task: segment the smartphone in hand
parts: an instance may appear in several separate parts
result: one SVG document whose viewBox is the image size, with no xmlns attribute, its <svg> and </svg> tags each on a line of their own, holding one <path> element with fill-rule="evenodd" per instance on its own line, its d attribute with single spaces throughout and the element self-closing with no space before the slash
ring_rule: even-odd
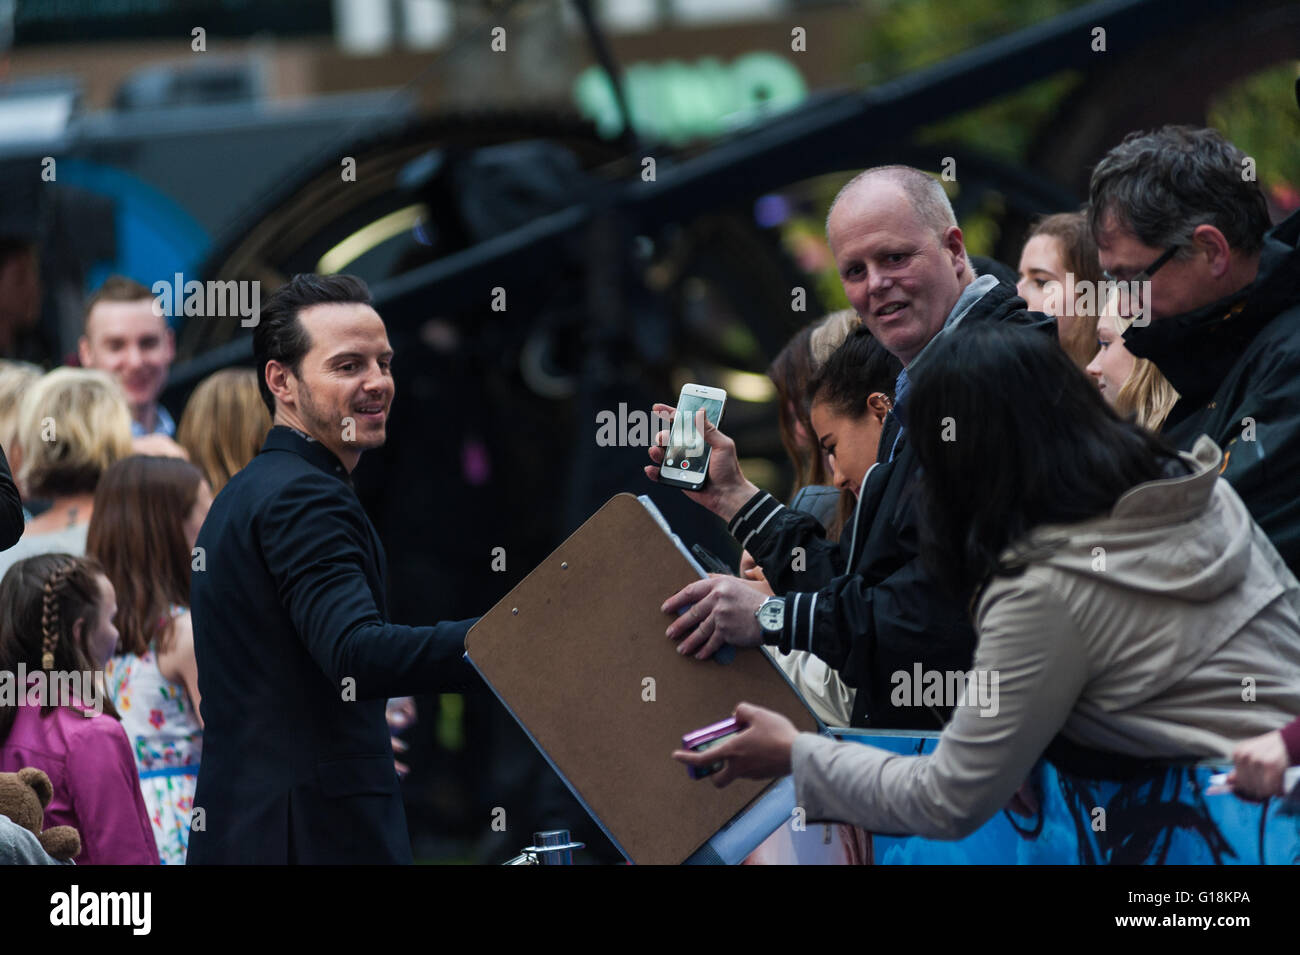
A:
<svg viewBox="0 0 1300 955">
<path fill-rule="evenodd" d="M 702 407 L 708 420 L 715 428 L 720 426 L 726 399 L 726 390 L 689 383 L 683 387 L 676 406 L 676 412 L 670 431 L 669 444 L 660 470 L 659 481 L 664 484 L 689 490 L 700 490 L 706 479 L 710 450 L 702 434 L 697 431 L 695 421 L 698 410 Z"/>
<path fill-rule="evenodd" d="M 682 747 L 697 753 L 701 753 L 719 744 L 740 732 L 740 726 L 734 716 L 682 736 Z M 693 779 L 700 779 L 721 771 L 725 762 L 720 760 L 699 768 L 688 766 L 688 775 Z"/>
<path fill-rule="evenodd" d="M 731 576 L 737 576 L 734 570 L 723 560 L 696 542 L 691 548 L 692 553 L 707 573 L 716 573 Z"/>
</svg>

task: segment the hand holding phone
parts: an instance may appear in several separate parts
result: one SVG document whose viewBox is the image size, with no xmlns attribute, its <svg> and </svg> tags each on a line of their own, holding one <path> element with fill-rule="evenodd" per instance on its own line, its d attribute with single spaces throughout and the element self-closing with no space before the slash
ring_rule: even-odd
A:
<svg viewBox="0 0 1300 955">
<path fill-rule="evenodd" d="M 682 736 L 682 748 L 697 753 L 701 753 L 720 744 L 736 734 L 740 727 L 734 716 Z M 725 761 L 720 760 L 701 767 L 688 766 L 688 775 L 693 779 L 704 778 L 722 770 Z"/>
<path fill-rule="evenodd" d="M 720 426 L 726 399 L 726 392 L 722 389 L 687 383 L 682 389 L 670 430 L 670 438 L 659 473 L 659 482 L 689 490 L 700 490 L 705 484 L 711 451 L 699 427 L 698 413 L 702 408 L 706 420 L 716 428 Z"/>
<path fill-rule="evenodd" d="M 712 775 L 714 785 L 723 786 L 738 778 L 766 779 L 787 775 L 792 771 L 792 753 L 799 731 L 789 719 L 781 714 L 749 703 L 739 703 L 735 709 L 734 724 L 728 720 L 704 728 L 683 738 L 683 749 L 674 752 L 672 757 L 693 769 L 698 765 L 704 775 Z M 724 745 L 727 753 L 721 761 L 698 755 Z"/>
<path fill-rule="evenodd" d="M 694 500 L 725 521 L 730 521 L 745 502 L 759 492 L 758 488 L 742 474 L 737 460 L 735 443 L 719 430 L 709 428 L 705 446 L 709 456 L 706 467 L 680 467 L 678 457 L 669 453 L 674 437 L 672 428 L 657 433 L 648 453 L 652 463 L 643 470 L 650 480 L 681 488 Z M 687 412 L 662 404 L 654 404 L 654 413 L 661 417 L 671 417 L 675 426 Z M 697 403 L 693 413 L 708 421 L 707 410 Z M 705 427 L 703 421 L 696 420 L 694 429 L 697 433 Z M 684 435 L 683 447 L 689 440 L 690 435 Z M 685 473 L 691 473 L 692 477 L 680 480 Z M 682 391 L 685 397 L 687 389 L 701 386 L 689 386 Z M 722 410 L 719 406 L 717 413 L 720 422 Z M 709 389 L 722 395 L 721 389 Z M 669 456 L 673 461 L 673 466 L 668 465 Z M 702 479 L 707 471 L 707 483 Z"/>
</svg>

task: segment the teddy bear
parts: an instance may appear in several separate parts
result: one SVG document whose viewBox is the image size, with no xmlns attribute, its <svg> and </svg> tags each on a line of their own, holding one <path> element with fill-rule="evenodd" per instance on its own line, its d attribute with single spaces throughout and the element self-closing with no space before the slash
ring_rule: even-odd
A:
<svg viewBox="0 0 1300 955">
<path fill-rule="evenodd" d="M 47 774 L 40 769 L 25 767 L 14 773 L 0 773 L 0 813 L 36 835 L 46 853 L 60 861 L 72 859 L 81 853 L 81 839 L 77 830 L 70 826 L 58 826 L 42 831 L 44 809 L 53 797 L 53 787 Z"/>
</svg>

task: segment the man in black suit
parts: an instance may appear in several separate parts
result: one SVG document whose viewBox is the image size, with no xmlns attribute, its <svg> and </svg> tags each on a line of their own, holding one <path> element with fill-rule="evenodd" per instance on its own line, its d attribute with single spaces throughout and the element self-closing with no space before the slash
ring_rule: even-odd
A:
<svg viewBox="0 0 1300 955">
<path fill-rule="evenodd" d="M 25 528 L 25 520 L 22 501 L 3 450 L 0 447 L 0 551 L 5 550 L 15 545 L 21 537 Z"/>
<path fill-rule="evenodd" d="M 414 628 L 391 624 L 385 611 L 385 552 L 351 485 L 350 475 L 364 449 L 382 446 L 394 388 L 389 341 L 363 281 L 349 276 L 298 275 L 266 301 L 253 337 L 260 386 L 275 422 L 261 451 L 218 495 L 200 532 L 191 592 L 204 738 L 188 854 L 188 863 L 409 863 L 412 858 L 384 707 L 387 697 L 458 690 L 477 681 L 461 656 L 469 620 Z"/>
</svg>

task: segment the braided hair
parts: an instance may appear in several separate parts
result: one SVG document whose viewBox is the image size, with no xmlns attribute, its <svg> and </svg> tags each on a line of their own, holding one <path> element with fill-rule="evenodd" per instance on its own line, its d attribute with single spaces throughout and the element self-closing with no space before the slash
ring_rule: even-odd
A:
<svg viewBox="0 0 1300 955">
<path fill-rule="evenodd" d="M 61 562 L 45 580 L 42 590 L 41 633 L 41 670 L 54 670 L 54 651 L 59 641 L 59 598 L 68 580 L 78 568 L 77 560 L 69 555 L 51 555 Z"/>
<path fill-rule="evenodd" d="M 17 561 L 0 580 L 0 672 L 8 672 L 16 679 L 19 663 L 30 673 L 41 671 L 92 672 L 97 668 L 90 655 L 86 640 L 96 628 L 102 599 L 98 578 L 104 573 L 96 559 L 65 554 L 45 554 Z M 6 739 L 17 715 L 15 707 L 0 704 L 0 745 Z M 105 712 L 118 716 L 110 703 L 105 699 Z M 82 621 L 80 639 L 76 633 L 77 621 Z M 26 687 L 17 687 L 19 694 L 25 693 Z"/>
</svg>

